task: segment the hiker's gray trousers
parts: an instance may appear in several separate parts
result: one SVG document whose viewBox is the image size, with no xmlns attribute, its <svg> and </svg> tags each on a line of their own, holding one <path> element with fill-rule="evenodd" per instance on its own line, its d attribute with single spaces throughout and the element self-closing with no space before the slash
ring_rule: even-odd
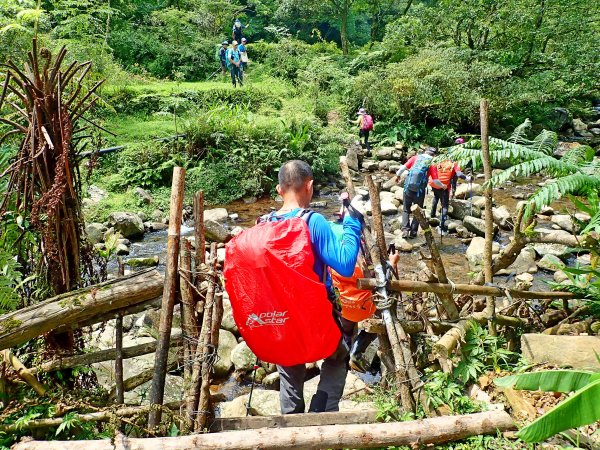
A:
<svg viewBox="0 0 600 450">
<path fill-rule="evenodd" d="M 339 411 L 339 403 L 344 389 L 348 365 L 348 346 L 341 338 L 337 350 L 329 357 L 325 359 L 321 367 L 320 378 L 316 394 L 312 398 L 309 408 L 309 412 Z M 292 366 L 276 366 L 280 376 L 280 402 L 282 414 L 305 413 L 305 404 L 303 390 L 306 372 L 306 368 L 304 364 Z"/>
</svg>

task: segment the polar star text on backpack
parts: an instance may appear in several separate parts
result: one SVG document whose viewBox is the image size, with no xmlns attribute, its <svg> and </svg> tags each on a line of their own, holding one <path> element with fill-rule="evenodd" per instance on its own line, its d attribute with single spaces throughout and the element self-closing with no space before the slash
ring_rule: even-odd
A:
<svg viewBox="0 0 600 450">
<path fill-rule="evenodd" d="M 431 157 L 421 153 L 417 158 L 409 171 L 405 181 L 405 188 L 412 192 L 419 193 L 423 192 L 427 185 L 429 167 L 430 167 L 432 161 Z"/>
<path fill-rule="evenodd" d="M 365 114 L 362 119 L 361 130 L 366 131 L 370 131 L 372 130 L 374 125 L 372 116 Z"/>
<path fill-rule="evenodd" d="M 249 347 L 261 361 L 287 366 L 317 361 L 331 355 L 337 347 L 341 334 L 332 314 L 332 305 L 328 298 L 326 287 L 313 270 L 314 258 L 307 221 L 311 219 L 310 214 L 277 221 L 268 220 L 242 232 L 227 244 L 224 270 L 225 286 L 230 298 L 234 319 L 241 334 Z"/>
</svg>

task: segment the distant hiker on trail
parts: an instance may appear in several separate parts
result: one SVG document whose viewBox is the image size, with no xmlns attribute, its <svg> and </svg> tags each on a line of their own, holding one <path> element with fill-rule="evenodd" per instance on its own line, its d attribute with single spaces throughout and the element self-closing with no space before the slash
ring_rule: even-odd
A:
<svg viewBox="0 0 600 450">
<path fill-rule="evenodd" d="M 364 136 L 364 146 L 367 151 L 367 156 L 371 156 L 371 148 L 369 142 L 369 135 L 372 130 L 374 125 L 373 118 L 366 112 L 365 108 L 360 108 L 357 113 L 358 117 L 357 121 L 352 121 L 359 127 L 359 139 Z"/>
<path fill-rule="evenodd" d="M 229 44 L 228 41 L 223 41 L 222 44 L 221 48 L 219 50 L 219 58 L 223 75 L 225 75 L 227 70 L 227 56 L 226 56 Z"/>
<path fill-rule="evenodd" d="M 344 331 L 344 335 L 352 337 L 355 333 L 358 322 L 368 319 L 376 313 L 376 307 L 373 301 L 373 292 L 369 290 L 362 290 L 357 288 L 357 279 L 365 277 L 361 268 L 365 266 L 364 257 L 360 253 L 354 272 L 350 277 L 342 276 L 332 269 L 330 270 L 334 287 L 338 290 L 341 304 L 342 324 Z M 352 370 L 363 373 L 370 369 L 370 363 L 366 361 L 363 355 L 368 346 L 378 335 L 359 330 L 350 347 L 350 356 L 349 365 Z M 343 227 L 338 223 L 331 223 L 332 229 L 342 244 L 343 242 Z M 395 268 L 400 256 L 395 250 L 390 256 L 390 264 Z"/>
<path fill-rule="evenodd" d="M 242 37 L 241 42 L 241 43 L 238 47 L 239 53 L 240 51 L 241 71 L 245 71 L 248 64 L 247 46 L 247 39 Z"/>
<path fill-rule="evenodd" d="M 241 42 L 241 41 L 244 36 L 242 31 L 250 25 L 242 25 L 241 21 L 239 19 L 235 19 L 234 24 L 232 30 L 232 39 L 236 41 Z"/>
<path fill-rule="evenodd" d="M 362 206 L 359 202 L 351 203 L 343 220 L 343 244 L 338 240 L 326 219 L 318 213 L 308 210 L 313 194 L 313 171 L 305 161 L 291 160 L 279 169 L 277 191 L 284 201 L 280 210 L 262 217 L 257 225 L 244 231 L 227 244 L 224 275 L 227 290 L 230 295 L 234 318 L 242 336 L 252 351 L 263 361 L 275 363 L 280 375 L 280 392 L 281 412 L 285 414 L 305 412 L 303 389 L 307 363 L 323 359 L 319 384 L 309 406 L 311 412 L 338 411 L 347 373 L 348 349 L 347 340 L 342 338 L 339 301 L 333 288 L 329 268 L 344 276 L 352 276 L 357 259 L 363 216 Z"/>
<path fill-rule="evenodd" d="M 438 202 L 441 202 L 441 212 L 440 235 L 445 235 L 448 231 L 446 224 L 451 193 L 456 189 L 455 179 L 460 178 L 468 182 L 472 181 L 471 176 L 466 176 L 461 170 L 457 163 L 449 159 L 446 159 L 435 164 L 439 181 L 445 185 L 445 188 L 439 188 L 431 179 L 428 186 L 432 187 L 434 197 L 432 202 L 431 217 L 436 217 Z"/>
<path fill-rule="evenodd" d="M 240 53 L 238 49 L 238 42 L 234 40 L 232 43 L 232 48 L 227 49 L 226 58 L 227 68 L 229 69 L 231 76 L 232 83 L 234 88 L 236 87 L 236 80 L 239 84 L 241 88 L 243 85 L 243 73 L 240 67 L 241 63 L 240 58 Z"/>
<path fill-rule="evenodd" d="M 419 225 L 418 221 L 413 217 L 412 222 L 410 220 L 411 208 L 413 204 L 423 207 L 428 179 L 431 178 L 434 186 L 440 189 L 446 189 L 446 187 L 438 178 L 436 165 L 432 165 L 432 160 L 437 151 L 434 147 L 428 147 L 422 154 L 411 157 L 396 173 L 396 182 L 400 183 L 400 177 L 407 169 L 408 171 L 404 184 L 404 193 L 402 223 L 402 238 L 413 238 L 417 236 Z"/>
</svg>

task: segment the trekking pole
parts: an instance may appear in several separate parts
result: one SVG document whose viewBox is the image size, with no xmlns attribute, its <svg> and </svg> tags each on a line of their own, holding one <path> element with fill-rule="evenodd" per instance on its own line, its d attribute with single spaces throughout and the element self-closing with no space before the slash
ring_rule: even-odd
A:
<svg viewBox="0 0 600 450">
<path fill-rule="evenodd" d="M 218 69 L 209 76 L 206 80 L 207 81 L 208 81 L 220 71 L 223 69 L 220 68 Z"/>
<path fill-rule="evenodd" d="M 256 372 L 259 367 L 259 360 L 260 359 L 256 358 L 256 361 L 253 367 L 253 374 L 250 393 L 249 394 L 248 402 L 246 406 L 246 416 L 250 416 L 251 403 L 253 392 L 255 386 Z"/>
</svg>

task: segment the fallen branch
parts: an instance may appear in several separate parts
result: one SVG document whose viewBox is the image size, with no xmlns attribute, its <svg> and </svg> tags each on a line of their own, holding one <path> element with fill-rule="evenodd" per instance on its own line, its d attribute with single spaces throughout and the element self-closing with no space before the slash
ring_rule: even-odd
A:
<svg viewBox="0 0 600 450">
<path fill-rule="evenodd" d="M 23 309 L 0 316 L 0 350 L 16 346 L 42 334 L 56 329 L 63 324 L 83 321 L 97 316 L 108 311 L 112 311 L 153 299 L 161 293 L 163 288 L 163 278 L 156 270 L 152 269 L 83 289 L 61 295 Z"/>
<path fill-rule="evenodd" d="M 508 289 L 492 286 L 484 286 L 464 284 L 454 284 L 430 283 L 408 280 L 392 280 L 389 284 L 390 291 L 407 292 L 430 292 L 438 294 L 459 294 L 482 295 L 489 295 L 499 297 L 503 297 L 509 294 L 512 298 L 529 299 L 575 299 L 581 297 L 571 292 L 553 291 L 528 291 L 513 289 Z M 358 280 L 358 289 L 375 289 L 377 285 L 376 279 L 367 279 L 363 278 Z"/>
<path fill-rule="evenodd" d="M 25 366 L 21 362 L 10 350 L 5 350 L 2 352 L 2 356 L 5 362 L 13 368 L 19 377 L 32 387 L 38 395 L 42 396 L 46 396 L 46 388 L 42 385 L 31 371 Z"/>
<path fill-rule="evenodd" d="M 80 441 L 30 441 L 18 443 L 11 450 L 87 450 L 91 448 L 95 450 L 175 450 L 183 449 L 222 450 L 247 450 L 259 448 L 263 450 L 295 450 L 359 448 L 378 448 L 391 446 L 412 445 L 417 446 L 459 440 L 474 435 L 491 434 L 515 429 L 513 421 L 509 414 L 503 411 L 490 411 L 480 413 L 457 416 L 444 416 L 415 421 L 391 423 L 336 425 L 263 429 L 191 435 L 178 437 L 148 438 L 128 438 L 119 433 L 114 441 L 108 440 Z"/>
</svg>

